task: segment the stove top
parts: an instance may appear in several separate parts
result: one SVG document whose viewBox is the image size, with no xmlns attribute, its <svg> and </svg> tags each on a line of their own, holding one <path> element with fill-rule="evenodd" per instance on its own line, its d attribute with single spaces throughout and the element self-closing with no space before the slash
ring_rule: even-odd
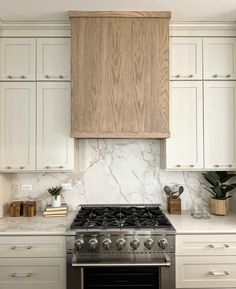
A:
<svg viewBox="0 0 236 289">
<path fill-rule="evenodd" d="M 144 229 L 169 228 L 172 226 L 168 219 L 165 216 L 158 205 L 153 204 L 151 205 L 83 205 L 76 216 L 71 226 L 71 229 L 126 229 L 124 228 L 131 229 L 131 228 L 138 229 Z"/>
</svg>

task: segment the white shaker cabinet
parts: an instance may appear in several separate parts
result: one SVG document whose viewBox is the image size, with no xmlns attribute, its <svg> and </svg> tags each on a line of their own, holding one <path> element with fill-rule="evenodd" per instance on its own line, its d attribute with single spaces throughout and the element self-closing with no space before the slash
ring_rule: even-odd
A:
<svg viewBox="0 0 236 289">
<path fill-rule="evenodd" d="M 0 80 L 15 81 L 24 81 L 35 80 L 35 73 L 36 65 L 35 61 L 36 55 L 36 40 L 31 38 L 1 38 L 0 41 Z"/>
<path fill-rule="evenodd" d="M 62 80 L 70 80 L 70 38 L 38 38 L 37 41 L 37 80 L 51 81 Z"/>
<path fill-rule="evenodd" d="M 203 114 L 202 107 L 203 103 L 202 90 L 202 83 L 197 81 L 180 81 L 182 82 L 172 81 L 170 88 L 170 119 L 171 137 L 165 141 L 166 158 L 164 166 L 168 169 L 181 170 L 191 170 L 203 167 Z"/>
<path fill-rule="evenodd" d="M 211 169 L 217 170 L 218 169 L 230 170 L 236 168 L 236 82 L 232 81 L 206 81 L 204 84 L 204 140 L 205 162 L 205 167 Z"/>
<path fill-rule="evenodd" d="M 74 139 L 70 137 L 70 82 L 42 82 L 37 84 L 37 170 L 72 170 L 74 166 Z"/>
<path fill-rule="evenodd" d="M 17 82 L 13 83 L 9 82 L 2 82 L 0 85 L 0 170 L 6 171 L 31 170 L 35 170 L 35 138 L 36 130 L 35 132 L 36 114 L 36 91 L 34 83 L 26 82 Z"/>
<path fill-rule="evenodd" d="M 208 80 L 215 79 L 215 80 L 220 79 L 236 79 L 236 38 L 230 38 L 220 37 L 216 38 L 212 37 L 210 38 L 204 38 L 203 43 L 203 51 L 204 59 L 203 57 L 204 69 L 204 79 Z"/>
<path fill-rule="evenodd" d="M 196 80 L 202 79 L 202 37 L 171 37 L 170 40 L 170 80 Z"/>
</svg>

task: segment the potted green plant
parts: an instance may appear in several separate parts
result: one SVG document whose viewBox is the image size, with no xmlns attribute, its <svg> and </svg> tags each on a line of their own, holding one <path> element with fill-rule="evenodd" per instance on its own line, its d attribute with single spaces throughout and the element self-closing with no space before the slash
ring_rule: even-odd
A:
<svg viewBox="0 0 236 289">
<path fill-rule="evenodd" d="M 56 187 L 52 187 L 48 189 L 48 193 L 52 196 L 51 205 L 53 207 L 60 207 L 61 205 L 61 192 L 63 188 L 62 186 L 54 186 Z"/>
<path fill-rule="evenodd" d="M 211 213 L 217 215 L 226 215 L 228 210 L 228 198 L 232 197 L 231 196 L 227 194 L 234 189 L 236 188 L 236 183 L 229 183 L 230 179 L 236 176 L 236 174 L 229 173 L 225 171 L 219 171 L 215 172 L 213 171 L 209 171 L 211 172 L 203 173 L 203 175 L 207 182 L 207 187 L 205 187 L 206 190 L 210 192 L 212 196 L 211 203 Z"/>
</svg>

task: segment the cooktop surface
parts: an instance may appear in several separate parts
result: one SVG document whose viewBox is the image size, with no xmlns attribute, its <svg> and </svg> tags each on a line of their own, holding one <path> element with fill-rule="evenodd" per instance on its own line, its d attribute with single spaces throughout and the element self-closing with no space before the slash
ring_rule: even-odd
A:
<svg viewBox="0 0 236 289">
<path fill-rule="evenodd" d="M 158 206 L 118 206 L 87 206 L 89 205 L 81 207 L 72 224 L 70 229 L 77 229 L 82 228 L 84 229 L 95 228 L 103 229 L 112 228 L 167 228 L 171 227 L 171 223 L 169 221 Z"/>
</svg>

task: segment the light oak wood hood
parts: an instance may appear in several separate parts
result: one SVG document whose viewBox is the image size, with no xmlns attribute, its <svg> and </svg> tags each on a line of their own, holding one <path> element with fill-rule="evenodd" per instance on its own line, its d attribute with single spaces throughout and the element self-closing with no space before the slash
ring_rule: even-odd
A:
<svg viewBox="0 0 236 289">
<path fill-rule="evenodd" d="M 117 12 L 81 12 L 71 11 L 69 14 L 72 26 L 72 54 L 72 125 L 71 136 L 77 138 L 169 138 L 169 26 L 170 12 Z"/>
</svg>

